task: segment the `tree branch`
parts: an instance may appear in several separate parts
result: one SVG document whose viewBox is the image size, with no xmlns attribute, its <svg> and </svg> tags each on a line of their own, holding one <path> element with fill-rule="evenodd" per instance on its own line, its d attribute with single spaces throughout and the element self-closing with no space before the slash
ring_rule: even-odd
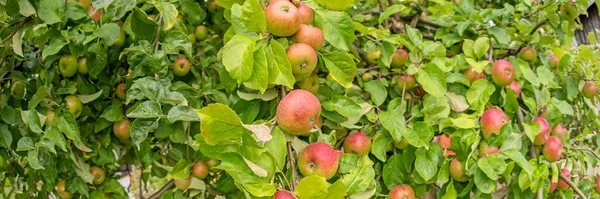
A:
<svg viewBox="0 0 600 199">
<path fill-rule="evenodd" d="M 550 1 L 550 3 L 548 3 L 548 4 L 538 8 L 538 9 L 535 10 L 535 11 L 523 16 L 523 18 L 527 18 L 533 15 L 546 8 L 550 6 L 554 3 L 554 1 Z"/>
<path fill-rule="evenodd" d="M 292 179 L 291 186 L 290 188 L 291 192 L 295 192 L 295 187 L 298 181 L 298 174 L 296 168 L 295 158 L 293 154 L 291 143 L 292 142 L 287 142 L 287 148 L 288 156 L 288 160 L 292 170 Z"/>
<path fill-rule="evenodd" d="M 159 190 L 155 193 L 149 197 L 147 198 L 150 199 L 159 199 L 165 191 L 169 190 L 175 187 L 173 179 L 166 184 Z"/>
<path fill-rule="evenodd" d="M 593 150 L 589 148 L 569 148 L 572 150 L 580 150 L 587 151 L 593 154 L 596 158 L 600 160 L 600 155 L 599 155 Z"/>
<path fill-rule="evenodd" d="M 587 198 L 579 188 L 575 186 L 573 182 L 566 177 L 562 172 L 559 172 L 559 177 L 569 185 L 582 199 L 587 199 Z"/>
<path fill-rule="evenodd" d="M 158 48 L 160 41 L 159 43 L 160 37 L 160 33 L 162 22 L 162 15 L 159 14 L 158 19 L 158 26 L 156 34 L 155 42 L 154 43 L 155 47 L 154 52 L 155 54 L 158 50 Z"/>
</svg>

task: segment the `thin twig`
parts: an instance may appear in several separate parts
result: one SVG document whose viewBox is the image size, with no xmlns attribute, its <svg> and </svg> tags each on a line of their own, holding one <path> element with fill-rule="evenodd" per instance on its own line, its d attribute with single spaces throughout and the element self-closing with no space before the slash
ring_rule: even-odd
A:
<svg viewBox="0 0 600 199">
<path fill-rule="evenodd" d="M 139 186 L 139 195 L 140 199 L 144 199 L 143 194 L 143 175 L 144 169 L 142 165 L 140 165 L 140 169 Z"/>
<path fill-rule="evenodd" d="M 587 151 L 593 154 L 596 158 L 600 160 L 600 155 L 599 155 L 593 150 L 589 148 L 569 148 L 572 150 L 580 150 Z"/>
<path fill-rule="evenodd" d="M 535 33 L 540 27 L 547 23 L 547 21 L 545 20 L 543 21 L 542 21 L 536 24 L 536 26 L 530 31 L 529 35 L 531 35 Z M 517 51 L 514 52 L 515 54 L 520 52 L 524 46 L 521 44 Z"/>
<path fill-rule="evenodd" d="M 352 47 L 356 50 L 363 61 L 367 63 L 367 66 L 375 65 L 374 64 L 370 62 L 366 53 L 366 52 L 361 49 L 354 44 L 352 44 Z"/>
<path fill-rule="evenodd" d="M 550 6 L 554 3 L 554 1 L 550 1 L 550 3 L 548 3 L 548 4 L 541 7 L 540 7 L 536 10 L 535 11 L 523 16 L 523 18 L 527 18 L 533 15 L 546 8 Z"/>
<path fill-rule="evenodd" d="M 385 6 L 383 0 L 377 0 L 379 1 L 380 9 L 381 12 L 384 12 L 385 8 Z M 384 21 L 384 25 L 386 28 L 389 27 L 388 24 L 388 19 L 387 19 L 385 20 Z"/>
<path fill-rule="evenodd" d="M 154 45 L 155 45 L 154 53 L 156 53 L 158 51 L 158 47 L 160 42 L 159 39 L 160 41 L 160 36 L 162 21 L 162 15 L 159 14 L 158 19 L 158 25 L 155 41 Z"/>
<path fill-rule="evenodd" d="M 288 160 L 292 170 L 292 181 L 291 186 L 290 188 L 291 192 L 295 192 L 295 187 L 298 181 L 298 174 L 296 168 L 295 158 L 293 154 L 291 143 L 292 142 L 287 142 L 287 148 L 288 156 Z"/>
<path fill-rule="evenodd" d="M 150 196 L 148 199 L 159 199 L 165 191 L 169 190 L 175 187 L 174 180 L 171 180 L 166 184 L 159 190 Z"/>
<path fill-rule="evenodd" d="M 563 174 L 561 173 L 563 172 L 559 172 L 559 177 L 569 185 L 582 199 L 587 199 L 587 198 L 579 188 L 574 185 L 574 183 Z"/>
</svg>

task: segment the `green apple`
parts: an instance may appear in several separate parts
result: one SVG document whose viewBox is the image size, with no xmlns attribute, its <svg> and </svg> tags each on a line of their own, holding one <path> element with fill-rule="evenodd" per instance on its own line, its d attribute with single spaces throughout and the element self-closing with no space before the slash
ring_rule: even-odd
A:
<svg viewBox="0 0 600 199">
<path fill-rule="evenodd" d="M 119 83 L 121 84 L 117 85 L 115 93 L 116 97 L 121 100 L 125 100 L 126 98 L 126 90 L 127 92 L 126 84 L 124 83 Z"/>
<path fill-rule="evenodd" d="M 181 58 L 176 59 L 172 66 L 172 69 L 175 75 L 179 76 L 183 76 L 187 75 L 190 70 L 191 66 L 191 65 L 187 58 L 183 57 L 179 57 Z"/>
<path fill-rule="evenodd" d="M 68 112 L 72 113 L 75 118 L 77 118 L 81 115 L 83 107 L 83 106 L 79 98 L 75 95 L 70 95 L 66 97 L 65 98 L 66 105 Z"/>
<path fill-rule="evenodd" d="M 26 93 L 26 84 L 20 81 L 16 80 L 12 82 L 11 91 L 11 95 L 14 99 L 19 100 L 23 99 Z"/>
<path fill-rule="evenodd" d="M 79 65 L 76 57 L 70 54 L 66 54 L 61 57 L 59 61 L 59 70 L 62 76 L 67 77 L 71 77 L 75 75 L 77 73 Z"/>
<path fill-rule="evenodd" d="M 125 42 L 126 35 L 125 35 L 124 31 L 119 31 L 118 35 L 117 33 L 117 38 L 115 42 L 114 44 L 113 42 L 113 46 L 117 48 L 120 48 Z"/>
<path fill-rule="evenodd" d="M 367 59 L 372 63 L 377 64 L 379 59 L 380 59 L 381 55 L 381 51 L 380 50 L 376 50 L 376 51 L 369 52 L 367 55 Z"/>
<path fill-rule="evenodd" d="M 318 92 L 320 85 L 320 83 L 318 75 L 314 72 L 309 76 L 309 77 L 304 80 L 301 81 L 296 83 L 297 86 L 301 89 L 306 90 L 314 94 L 315 94 Z"/>
<path fill-rule="evenodd" d="M 207 27 L 203 25 L 198 25 L 200 26 L 196 26 L 194 33 L 197 41 L 201 41 L 205 40 L 208 36 L 208 32 Z"/>
<path fill-rule="evenodd" d="M 90 173 L 94 176 L 92 183 L 92 184 L 97 185 L 99 185 L 103 183 L 105 179 L 105 171 L 101 168 L 96 166 L 92 166 L 90 169 Z"/>
<path fill-rule="evenodd" d="M 88 72 L 87 64 L 87 60 L 84 56 L 84 58 L 80 59 L 78 63 L 78 72 L 81 74 L 87 74 Z"/>
</svg>

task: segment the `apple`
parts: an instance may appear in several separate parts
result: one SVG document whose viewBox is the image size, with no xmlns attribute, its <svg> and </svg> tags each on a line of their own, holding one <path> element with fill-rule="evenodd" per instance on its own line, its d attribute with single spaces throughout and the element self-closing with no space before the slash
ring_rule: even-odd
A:
<svg viewBox="0 0 600 199">
<path fill-rule="evenodd" d="M 297 135 L 309 135 L 311 130 L 316 124 L 321 112 L 321 105 L 318 98 L 308 91 L 298 89 L 292 91 L 281 99 L 276 111 L 276 119 L 279 126 L 282 130 L 290 134 Z"/>
<path fill-rule="evenodd" d="M 550 136 L 547 141 L 542 150 L 545 159 L 549 162 L 554 162 L 559 160 L 562 156 L 563 143 L 562 142 L 558 137 L 554 136 Z"/>
<path fill-rule="evenodd" d="M 292 68 L 292 72 L 295 77 L 296 81 L 301 81 L 307 78 L 313 71 L 316 67 L 318 59 L 317 55 L 315 51 L 312 47 L 307 44 L 301 43 L 295 43 L 289 47 L 287 53 L 287 57 L 290 63 Z"/>
<path fill-rule="evenodd" d="M 113 124 L 113 131 L 116 136 L 122 140 L 126 140 L 130 138 L 131 125 L 132 125 L 130 121 L 126 118 L 121 119 L 123 120 L 118 121 Z"/>
<path fill-rule="evenodd" d="M 323 34 L 323 33 L 320 28 L 313 27 L 309 25 L 301 24 L 299 29 L 294 35 L 296 42 L 308 44 L 310 46 L 315 50 L 318 50 L 322 48 L 324 44 L 325 40 Z"/>
<path fill-rule="evenodd" d="M 188 189 L 191 184 L 192 178 L 191 180 L 191 175 L 190 177 L 182 179 L 174 179 L 174 183 L 177 188 L 184 191 Z"/>
<path fill-rule="evenodd" d="M 391 65 L 392 68 L 400 68 L 404 66 L 406 62 L 409 58 L 408 52 L 405 50 L 400 48 L 396 50 L 392 56 Z"/>
<path fill-rule="evenodd" d="M 55 117 L 55 112 L 49 109 L 48 109 L 46 113 L 45 125 L 47 126 L 51 126 L 52 124 L 56 123 L 55 119 L 56 115 Z"/>
<path fill-rule="evenodd" d="M 451 177 L 456 181 L 461 182 L 465 182 L 469 180 L 469 176 L 466 175 L 466 173 L 465 169 L 459 161 L 455 158 L 453 159 L 452 159 L 449 165 L 449 172 Z"/>
<path fill-rule="evenodd" d="M 206 161 L 206 163 L 209 168 L 209 169 L 214 170 L 214 167 L 216 167 L 220 165 L 221 161 L 216 159 L 210 159 Z"/>
<path fill-rule="evenodd" d="M 480 123 L 481 127 L 481 130 L 483 135 L 486 140 L 492 135 L 490 134 L 494 134 L 498 135 L 499 134 L 501 129 L 504 124 L 509 123 L 509 119 L 505 113 L 501 110 L 496 108 L 491 108 L 487 110 L 486 110 L 481 117 Z"/>
<path fill-rule="evenodd" d="M 347 136 L 345 140 L 343 145 L 344 147 L 344 151 L 347 153 L 353 153 L 360 157 L 364 156 L 364 155 L 368 154 L 371 148 L 371 140 L 368 136 L 361 132 L 356 132 Z"/>
<path fill-rule="evenodd" d="M 115 48 L 120 48 L 125 42 L 125 37 L 126 37 L 124 32 L 123 31 L 119 31 L 118 35 L 117 33 L 117 38 L 115 42 L 114 42 L 112 46 L 117 47 Z"/>
<path fill-rule="evenodd" d="M 187 75 L 190 70 L 191 66 L 190 63 L 187 58 L 183 57 L 179 57 L 181 58 L 176 59 L 172 66 L 172 69 L 175 75 L 179 76 L 183 76 Z"/>
<path fill-rule="evenodd" d="M 518 82 L 516 81 L 511 82 L 507 87 L 506 85 L 506 87 L 513 90 L 516 96 L 520 96 L 519 95 L 521 91 L 521 88 Z"/>
<path fill-rule="evenodd" d="M 95 10 L 93 6 L 90 6 L 88 10 L 88 15 L 89 15 L 91 19 L 97 22 L 101 19 L 102 15 L 101 9 Z"/>
<path fill-rule="evenodd" d="M 501 59 L 496 61 L 493 65 L 492 70 L 492 78 L 494 82 L 497 85 L 503 87 L 509 85 L 514 79 L 515 78 L 514 73 L 514 68 L 511 63 L 504 59 Z"/>
<path fill-rule="evenodd" d="M 78 63 L 78 69 L 77 71 L 81 74 L 87 74 L 88 72 L 87 64 L 87 60 L 84 56 L 84 58 L 80 59 Z"/>
<path fill-rule="evenodd" d="M 192 169 L 192 176 L 193 176 L 201 180 L 203 180 L 208 176 L 209 172 L 209 168 L 207 164 L 205 162 L 201 161 L 197 161 L 194 165 Z"/>
<path fill-rule="evenodd" d="M 558 58 L 555 54 L 548 54 L 549 63 L 551 67 L 557 68 L 559 66 L 560 60 Z"/>
<path fill-rule="evenodd" d="M 539 117 L 544 117 L 545 118 L 547 114 L 547 110 L 545 107 L 540 114 Z"/>
<path fill-rule="evenodd" d="M 479 145 L 479 156 L 481 157 L 485 157 L 491 155 L 497 155 L 498 153 L 499 148 L 497 147 L 492 147 L 486 142 L 488 141 L 483 140 Z"/>
<path fill-rule="evenodd" d="M 473 70 L 473 68 L 468 68 L 464 73 L 464 74 L 470 82 L 471 83 L 475 82 L 477 80 L 481 79 L 485 79 L 485 73 L 482 73 L 484 72 L 479 73 Z"/>
<path fill-rule="evenodd" d="M 407 184 L 403 184 L 395 186 L 390 190 L 390 192 L 388 196 L 389 199 L 415 199 L 415 193 L 413 189 Z"/>
<path fill-rule="evenodd" d="M 562 137 L 566 136 L 566 129 L 561 125 L 563 124 L 559 124 L 552 130 L 551 135 L 553 136 Z"/>
<path fill-rule="evenodd" d="M 525 48 L 522 48 L 519 54 L 519 57 L 524 60 L 529 62 L 533 63 L 537 62 L 537 55 L 536 51 L 532 48 L 528 47 L 523 47 Z"/>
<path fill-rule="evenodd" d="M 313 11 L 309 6 L 303 3 L 301 3 L 298 7 L 299 22 L 302 24 L 312 24 L 314 18 Z"/>
<path fill-rule="evenodd" d="M 290 36 L 294 34 L 299 30 L 301 22 L 298 7 L 297 9 L 295 5 L 288 1 L 276 1 L 270 3 L 265 10 L 265 17 L 267 24 L 267 28 L 271 34 L 281 37 L 285 37 Z"/>
<path fill-rule="evenodd" d="M 381 51 L 380 50 L 376 50 L 376 51 L 369 52 L 367 55 L 367 59 L 372 63 L 377 64 L 379 59 L 380 59 L 381 55 Z"/>
<path fill-rule="evenodd" d="M 70 54 L 66 54 L 61 57 L 59 61 L 59 70 L 62 76 L 66 77 L 70 77 L 74 76 L 77 72 L 78 68 L 78 61 L 76 57 Z"/>
<path fill-rule="evenodd" d="M 101 168 L 96 166 L 92 166 L 90 169 L 90 173 L 94 176 L 94 178 L 92 182 L 92 184 L 97 185 L 99 185 L 103 183 L 105 179 L 105 171 Z"/>
<path fill-rule="evenodd" d="M 560 177 L 557 185 L 557 189 L 560 190 L 565 190 L 569 188 L 569 185 L 561 178 Z M 567 179 L 571 180 L 572 178 L 571 172 L 569 170 L 565 169 L 561 169 L 561 172 Z"/>
<path fill-rule="evenodd" d="M 194 33 L 197 41 L 201 41 L 205 40 L 208 36 L 208 32 L 207 27 L 203 25 L 198 25 L 200 26 L 196 26 L 195 29 Z"/>
<path fill-rule="evenodd" d="M 327 179 L 332 178 L 336 174 L 339 164 L 339 156 L 343 154 L 343 152 L 334 150 L 334 148 L 327 144 L 323 142 L 317 142 L 307 145 L 302 152 L 298 156 L 297 165 L 301 174 L 305 176 L 318 175 Z"/>
<path fill-rule="evenodd" d="M 550 181 L 549 192 L 549 193 L 553 193 L 556 189 L 558 185 L 558 182 L 554 182 Z M 559 177 L 559 181 L 561 180 Z"/>
<path fill-rule="evenodd" d="M 65 97 L 66 107 L 69 112 L 73 114 L 74 118 L 78 118 L 81 115 L 83 107 L 81 102 L 79 98 L 77 96 L 73 95 L 68 95 L 70 96 Z"/>
<path fill-rule="evenodd" d="M 338 140 L 340 140 L 344 138 L 348 135 L 349 131 L 347 128 L 343 128 L 339 129 L 334 129 L 335 131 L 335 138 Z M 321 120 L 320 118 L 319 121 Z"/>
<path fill-rule="evenodd" d="M 148 14 L 148 16 L 147 14 L 148 18 L 154 21 L 156 19 L 156 15 L 154 14 Z"/>
<path fill-rule="evenodd" d="M 533 123 L 539 123 L 541 127 L 540 131 L 539 132 L 535 138 L 534 143 L 536 145 L 540 146 L 546 143 L 548 139 L 550 132 L 550 128 L 549 124 L 545 118 L 541 117 L 538 117 L 533 120 Z"/>
<path fill-rule="evenodd" d="M 583 90 L 583 95 L 587 98 L 592 98 L 596 96 L 597 90 L 596 85 L 592 82 L 588 82 L 584 85 Z"/>
<path fill-rule="evenodd" d="M 595 189 L 599 194 L 600 192 L 600 176 L 597 176 L 595 181 L 596 185 Z"/>
<path fill-rule="evenodd" d="M 432 141 L 432 143 L 438 143 L 442 149 L 443 151 L 443 156 L 446 157 L 450 156 L 454 156 L 457 154 L 451 150 L 450 151 L 451 145 L 451 135 L 449 134 L 442 134 L 442 135 L 434 137 L 434 138 Z"/>
<path fill-rule="evenodd" d="M 405 139 L 400 140 L 402 141 L 396 142 L 393 143 L 395 148 L 399 149 L 400 150 L 406 149 L 409 145 L 409 144 L 407 140 L 408 139 L 403 138 Z"/>
<path fill-rule="evenodd" d="M 26 93 L 26 84 L 20 81 L 16 80 L 12 82 L 11 89 L 11 95 L 14 99 L 19 100 L 23 99 Z"/>
<path fill-rule="evenodd" d="M 318 92 L 320 85 L 320 81 L 318 76 L 314 71 L 309 77 L 295 84 L 301 89 L 306 90 L 314 94 L 315 94 Z"/>
<path fill-rule="evenodd" d="M 210 1 L 207 6 L 209 12 L 212 13 L 216 13 L 221 7 L 216 1 L 216 0 L 212 1 Z"/>
<path fill-rule="evenodd" d="M 119 83 L 121 84 L 117 85 L 115 93 L 116 97 L 121 100 L 125 100 L 126 98 L 126 90 L 127 92 L 126 84 L 124 83 Z"/>
<path fill-rule="evenodd" d="M 196 35 L 193 33 L 192 33 L 188 35 L 188 38 L 191 44 L 194 45 L 196 42 Z"/>
<path fill-rule="evenodd" d="M 88 10 L 91 5 L 91 0 L 80 0 L 78 1 L 79 5 L 81 5 L 84 9 Z"/>
<path fill-rule="evenodd" d="M 66 191 L 66 188 L 65 181 L 61 179 L 60 178 L 55 186 L 55 189 L 60 197 L 64 199 L 71 199 L 73 196 L 70 192 Z"/>
<path fill-rule="evenodd" d="M 286 191 L 278 190 L 280 191 L 277 191 L 274 195 L 274 199 L 295 199 L 297 198 L 293 196 L 290 192 Z"/>
<path fill-rule="evenodd" d="M 410 90 L 416 87 L 416 81 L 413 75 L 401 75 L 399 78 L 398 82 L 396 83 L 396 87 L 401 91 L 406 90 Z"/>
</svg>

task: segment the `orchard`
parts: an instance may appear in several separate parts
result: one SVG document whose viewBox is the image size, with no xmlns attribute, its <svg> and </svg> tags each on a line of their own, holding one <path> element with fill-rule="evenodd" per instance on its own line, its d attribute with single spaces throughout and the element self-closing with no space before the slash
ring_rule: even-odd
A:
<svg viewBox="0 0 600 199">
<path fill-rule="evenodd" d="M 600 148 L 600 99 L 597 94 L 600 74 L 600 51 L 596 32 L 588 33 L 589 44 L 578 44 L 574 34 L 583 26 L 579 16 L 586 16 L 590 0 L 207 0 L 0 0 L 0 198 L 91 198 L 95 199 L 144 198 L 152 199 L 211 198 L 339 199 L 400 198 L 600 198 L 599 156 Z"/>
</svg>

